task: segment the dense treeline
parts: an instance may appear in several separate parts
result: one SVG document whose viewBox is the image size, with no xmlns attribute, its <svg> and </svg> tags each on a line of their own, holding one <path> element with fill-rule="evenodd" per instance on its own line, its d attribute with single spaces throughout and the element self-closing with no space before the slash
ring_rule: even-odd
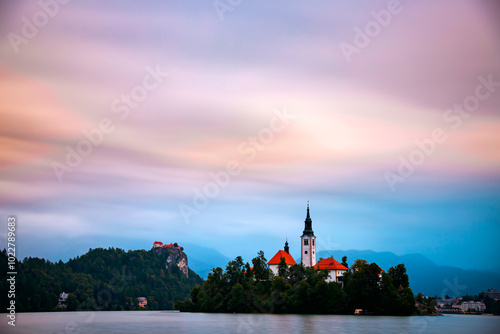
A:
<svg viewBox="0 0 500 334">
<path fill-rule="evenodd" d="M 278 275 L 274 276 L 268 268 L 264 254 L 261 250 L 251 264 L 245 263 L 240 256 L 227 264 L 225 271 L 219 267 L 213 269 L 204 283 L 193 288 L 190 299 L 179 301 L 174 305 L 182 311 L 201 312 L 232 312 L 332 314 L 352 314 L 356 308 L 375 314 L 408 315 L 415 313 L 415 302 L 413 293 L 409 286 L 406 268 L 401 264 L 384 272 L 375 263 L 369 264 L 364 260 L 356 260 L 343 279 L 344 287 L 334 282 L 326 283 L 325 279 L 329 273 L 325 270 L 319 271 L 299 265 L 287 267 L 283 259 L 278 268 Z"/>
<path fill-rule="evenodd" d="M 26 258 L 22 261 L 16 263 L 16 311 L 36 312 L 54 310 L 58 302 L 59 294 L 63 292 L 69 293 L 67 304 L 67 310 L 126 310 L 138 308 L 137 297 L 146 297 L 148 301 L 148 309 L 173 309 L 173 301 L 186 298 L 194 286 L 204 281 L 196 274 L 189 269 L 189 278 L 185 277 L 176 264 L 169 270 L 165 269 L 166 254 L 157 255 L 151 250 L 126 251 L 117 248 L 101 249 L 90 249 L 87 254 L 70 260 L 66 263 L 60 261 L 56 263 L 37 258 Z M 2 270 L 0 284 L 0 307 L 5 310 L 9 301 L 7 294 L 9 288 L 5 275 L 6 270 Z M 0 268 L 7 268 L 7 255 L 4 249 L 0 254 Z"/>
</svg>

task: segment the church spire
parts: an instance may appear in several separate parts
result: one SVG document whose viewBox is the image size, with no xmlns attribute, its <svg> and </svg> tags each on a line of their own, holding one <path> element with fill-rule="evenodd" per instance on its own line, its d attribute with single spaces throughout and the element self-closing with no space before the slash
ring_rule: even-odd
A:
<svg viewBox="0 0 500 334">
<path fill-rule="evenodd" d="M 286 238 L 286 240 L 284 250 L 285 252 L 289 254 L 289 248 L 288 243 Z"/>
<path fill-rule="evenodd" d="M 306 221 L 311 221 L 309 207 L 309 201 L 307 201 L 307 212 Z"/>
<path fill-rule="evenodd" d="M 307 206 L 307 212 L 306 216 L 304 229 L 303 234 L 301 237 L 301 262 L 304 266 L 309 267 L 313 267 L 316 263 L 316 247 L 315 242 L 316 238 L 313 231 L 312 226 L 312 220 L 310 215 L 309 200 Z"/>
<path fill-rule="evenodd" d="M 312 221 L 310 217 L 309 201 L 308 200 L 307 209 L 307 213 L 305 221 L 305 227 L 303 233 L 303 235 L 308 235 L 313 236 L 314 234 L 313 230 L 312 229 Z"/>
</svg>

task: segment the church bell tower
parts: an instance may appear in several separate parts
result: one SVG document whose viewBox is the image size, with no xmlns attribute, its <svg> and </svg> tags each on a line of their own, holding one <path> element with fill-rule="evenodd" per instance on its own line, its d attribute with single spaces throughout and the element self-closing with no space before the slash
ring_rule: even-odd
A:
<svg viewBox="0 0 500 334">
<path fill-rule="evenodd" d="M 307 205 L 307 215 L 305 221 L 305 227 L 303 233 L 301 237 L 301 262 L 304 266 L 309 267 L 316 265 L 316 241 L 315 243 L 316 238 L 312 229 L 312 221 L 310 217 L 309 202 Z"/>
</svg>

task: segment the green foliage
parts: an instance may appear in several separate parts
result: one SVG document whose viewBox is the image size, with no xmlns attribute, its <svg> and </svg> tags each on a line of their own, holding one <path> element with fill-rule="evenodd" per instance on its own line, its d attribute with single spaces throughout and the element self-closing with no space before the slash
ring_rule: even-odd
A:
<svg viewBox="0 0 500 334">
<path fill-rule="evenodd" d="M 391 267 L 388 272 L 388 274 L 392 277 L 393 283 L 393 285 L 397 288 L 408 288 L 409 286 L 409 278 L 406 272 L 406 268 L 405 268 L 404 264 L 399 264 L 395 267 Z"/>
<path fill-rule="evenodd" d="M 244 278 L 244 273 L 245 273 L 243 260 L 241 256 L 239 256 L 234 259 L 236 260 L 230 261 L 227 265 L 226 270 L 226 274 L 231 285 L 242 282 Z"/>
<path fill-rule="evenodd" d="M 343 256 L 342 258 L 342 262 L 341 264 L 347 268 L 349 268 L 348 264 L 347 263 L 347 256 Z"/>
<path fill-rule="evenodd" d="M 228 297 L 228 301 L 227 310 L 230 312 L 236 312 L 241 313 L 246 311 L 248 302 L 247 300 L 246 293 L 243 287 L 240 283 L 236 283 L 236 284 L 232 286 L 231 291 Z"/>
<path fill-rule="evenodd" d="M 382 295 L 380 285 L 380 276 L 381 270 L 376 263 L 368 264 L 367 261 L 358 259 L 351 267 L 351 272 L 344 273 L 345 290 L 349 297 L 349 307 L 352 312 L 356 309 L 360 308 L 365 310 L 376 311 L 380 311 L 380 302 Z"/>
<path fill-rule="evenodd" d="M 258 252 L 258 256 L 253 259 L 252 258 L 253 272 L 255 279 L 260 280 L 269 280 L 269 268 L 267 264 L 267 261 L 264 255 L 264 253 L 262 250 Z"/>
<path fill-rule="evenodd" d="M 73 311 L 77 310 L 79 303 L 77 298 L 75 294 L 71 293 L 68 295 L 67 302 L 67 310 L 72 311 Z"/>
<path fill-rule="evenodd" d="M 288 277 L 289 275 L 288 266 L 284 257 L 282 257 L 278 265 L 278 275 L 282 277 Z"/>
<path fill-rule="evenodd" d="M 176 306 L 182 311 L 196 312 L 275 313 L 338 314 L 352 314 L 355 308 L 361 308 L 377 314 L 409 315 L 415 312 L 415 300 L 412 292 L 405 283 L 406 271 L 403 264 L 390 269 L 388 274 L 384 273 L 376 263 L 369 264 L 366 260 L 356 260 L 352 266 L 350 271 L 344 274 L 344 290 L 339 283 L 325 281 L 328 275 L 328 270 L 319 271 L 301 264 L 287 267 L 283 259 L 278 266 L 278 276 L 270 275 L 266 281 L 266 270 L 264 254 L 261 250 L 252 262 L 254 268 L 251 272 L 248 264 L 244 265 L 241 256 L 229 262 L 225 271 L 219 267 L 212 270 L 204 284 L 193 288 L 190 300 L 177 302 Z M 399 291 L 395 284 L 403 286 Z"/>
<path fill-rule="evenodd" d="M 88 253 L 70 260 L 66 264 L 61 261 L 55 263 L 37 258 L 27 258 L 16 264 L 17 271 L 16 284 L 16 310 L 22 312 L 49 311 L 55 309 L 59 295 L 63 292 L 69 293 L 67 301 L 67 310 L 124 310 L 137 309 L 136 297 L 147 297 L 149 309 L 173 309 L 173 301 L 186 299 L 195 286 L 204 282 L 197 274 L 190 270 L 188 279 L 181 273 L 177 266 L 173 266 L 171 270 L 165 269 L 166 254 L 157 255 L 153 250 L 148 251 L 142 250 L 124 252 L 124 250 L 112 248 L 106 249 L 91 249 Z M 8 288 L 4 271 L 0 276 L 0 307 L 6 309 L 8 300 L 6 299 Z M 7 268 L 7 257 L 5 250 L 0 253 L 0 266 Z"/>
<path fill-rule="evenodd" d="M 493 305 L 492 308 L 492 313 L 496 315 L 500 315 L 500 300 L 495 300 Z"/>
</svg>

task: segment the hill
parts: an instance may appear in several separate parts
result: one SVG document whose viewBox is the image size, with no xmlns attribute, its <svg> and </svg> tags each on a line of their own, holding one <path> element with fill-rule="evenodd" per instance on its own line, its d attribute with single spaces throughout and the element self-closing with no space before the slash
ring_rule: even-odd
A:
<svg viewBox="0 0 500 334">
<path fill-rule="evenodd" d="M 344 255 L 348 257 L 348 264 L 352 264 L 358 258 L 365 259 L 369 262 L 375 262 L 381 267 L 386 270 L 400 263 L 405 263 L 410 280 L 410 287 L 416 293 L 421 292 L 425 295 L 430 296 L 443 296 L 448 295 L 452 297 L 459 297 L 468 294 L 474 295 L 491 288 L 498 288 L 500 285 L 500 274 L 494 272 L 473 270 L 466 270 L 454 267 L 444 266 L 440 266 L 431 261 L 424 256 L 419 254 L 411 254 L 399 256 L 391 252 L 376 252 L 369 250 L 327 250 L 318 252 L 318 257 L 328 257 L 332 255 L 339 261 Z"/>
<path fill-rule="evenodd" d="M 32 312 L 53 310 L 58 303 L 58 295 L 63 292 L 69 293 L 68 302 L 68 309 L 97 310 L 124 310 L 137 308 L 137 297 L 147 297 L 149 309 L 173 309 L 173 301 L 185 299 L 195 285 L 204 283 L 202 279 L 193 271 L 184 266 L 181 262 L 187 262 L 187 256 L 179 248 L 173 252 L 168 251 L 138 250 L 125 252 L 121 249 L 110 248 L 106 249 L 96 248 L 65 263 L 61 261 L 56 263 L 37 258 L 27 258 L 16 264 L 17 271 L 16 284 L 16 311 Z M 0 307 L 6 309 L 8 288 L 4 270 L 0 282 Z M 0 253 L 0 266 L 7 269 L 7 256 L 5 250 Z"/>
</svg>

